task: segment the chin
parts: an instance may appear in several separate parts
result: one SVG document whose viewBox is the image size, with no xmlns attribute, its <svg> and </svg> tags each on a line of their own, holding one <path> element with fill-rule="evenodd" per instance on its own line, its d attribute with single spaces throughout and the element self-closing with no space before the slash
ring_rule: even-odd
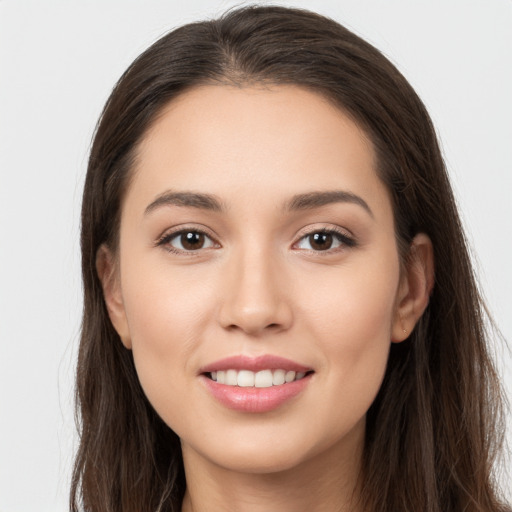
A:
<svg viewBox="0 0 512 512">
<path fill-rule="evenodd" d="M 364 440 L 364 419 L 350 428 L 337 430 L 333 426 L 322 431 L 297 428 L 291 432 L 289 425 L 284 433 L 281 429 L 273 429 L 258 432 L 257 428 L 233 431 L 228 435 L 211 437 L 207 435 L 202 438 L 200 444 L 182 442 L 184 457 L 207 459 L 210 464 L 228 471 L 246 474 L 272 474 L 298 470 L 303 467 L 311 471 L 314 465 L 334 464 L 338 461 L 356 456 Z"/>
<path fill-rule="evenodd" d="M 244 451 L 234 450 L 228 453 L 224 452 L 221 456 L 211 460 L 215 464 L 227 470 L 239 473 L 254 474 L 270 474 L 288 471 L 298 467 L 308 459 L 307 454 L 297 453 L 296 449 L 294 454 L 287 451 L 274 449 L 266 453 L 262 450 L 257 449 L 253 446 L 251 450 Z"/>
</svg>

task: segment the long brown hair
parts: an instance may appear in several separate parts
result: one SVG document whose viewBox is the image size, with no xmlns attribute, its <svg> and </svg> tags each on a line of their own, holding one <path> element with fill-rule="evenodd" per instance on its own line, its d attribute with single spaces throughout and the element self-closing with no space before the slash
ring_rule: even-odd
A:
<svg viewBox="0 0 512 512">
<path fill-rule="evenodd" d="M 186 90 L 199 85 L 215 83 L 242 86 L 254 83 L 297 85 L 319 93 L 348 113 L 371 137 L 378 157 L 377 172 L 390 191 L 394 210 L 397 242 L 405 265 L 410 241 L 419 231 L 427 234 L 433 242 L 437 278 L 428 307 L 408 341 L 391 347 L 387 371 L 380 391 L 368 413 L 362 477 L 364 506 L 367 511 L 461 512 L 504 510 L 493 482 L 493 464 L 502 436 L 500 386 L 488 351 L 484 309 L 478 292 L 457 210 L 432 123 L 420 99 L 397 69 L 374 47 L 332 20 L 307 11 L 289 8 L 252 6 L 230 11 L 219 19 L 186 25 L 167 34 L 139 56 L 119 80 L 102 113 L 92 146 L 83 197 L 81 242 L 84 295 L 83 325 L 78 359 L 76 392 L 80 438 L 72 479 L 71 510 L 95 512 L 147 512 L 180 510 L 185 482 L 179 439 L 156 414 L 141 390 L 130 351 L 124 348 L 110 322 L 95 267 L 97 249 L 105 243 L 116 251 L 121 205 L 139 143 L 164 106 Z"/>
</svg>

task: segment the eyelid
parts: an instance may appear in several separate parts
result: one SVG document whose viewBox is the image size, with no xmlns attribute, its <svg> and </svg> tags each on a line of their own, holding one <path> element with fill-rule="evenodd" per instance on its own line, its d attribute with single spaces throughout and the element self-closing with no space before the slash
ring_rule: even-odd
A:
<svg viewBox="0 0 512 512">
<path fill-rule="evenodd" d="M 292 249 L 317 253 L 324 253 L 326 254 L 357 246 L 357 242 L 353 234 L 348 230 L 339 226 L 330 224 L 323 224 L 304 227 L 298 232 L 292 245 Z M 216 248 L 220 248 L 221 244 L 218 241 L 216 236 L 211 233 L 211 230 L 203 226 L 183 224 L 166 230 L 155 240 L 154 245 L 162 247 L 171 252 L 182 254 L 195 255 L 207 249 Z M 214 246 L 190 251 L 178 249 L 168 245 L 169 241 L 178 236 L 188 232 L 194 232 L 199 233 L 209 238 Z M 303 239 L 316 233 L 321 233 L 330 234 L 336 237 L 341 243 L 341 247 L 337 247 L 333 249 L 327 249 L 322 251 L 311 249 L 300 249 L 296 247 Z"/>
<path fill-rule="evenodd" d="M 154 245 L 157 247 L 161 247 L 170 252 L 191 255 L 195 255 L 204 250 L 221 247 L 221 246 L 216 237 L 212 234 L 210 230 L 205 227 L 194 225 L 186 225 L 180 225 L 166 230 L 155 240 Z M 202 248 L 192 251 L 182 250 L 169 245 L 170 241 L 180 235 L 189 232 L 199 233 L 210 239 L 215 247 Z"/>
<path fill-rule="evenodd" d="M 327 254 L 348 248 L 351 248 L 357 246 L 357 242 L 353 234 L 345 228 L 336 225 L 326 224 L 309 226 L 300 230 L 296 237 L 296 241 L 292 244 L 292 248 L 296 248 L 298 250 L 313 252 L 318 254 L 322 253 Z M 341 247 L 337 247 L 333 249 L 327 249 L 323 251 L 311 249 L 300 249 L 296 247 L 301 241 L 316 233 L 330 234 L 336 237 L 341 243 Z"/>
</svg>

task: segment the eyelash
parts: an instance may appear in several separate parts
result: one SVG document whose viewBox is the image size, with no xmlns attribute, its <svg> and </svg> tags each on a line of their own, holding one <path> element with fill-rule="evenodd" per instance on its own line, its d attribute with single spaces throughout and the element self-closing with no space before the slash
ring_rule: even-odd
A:
<svg viewBox="0 0 512 512">
<path fill-rule="evenodd" d="M 197 255 L 203 249 L 209 249 L 215 246 L 219 247 L 220 245 L 211 235 L 204 230 L 195 227 L 182 229 L 168 233 L 166 233 L 157 240 L 155 245 L 162 247 L 167 251 L 176 254 Z M 329 248 L 324 250 L 306 249 L 301 249 L 316 254 L 331 254 L 345 248 L 352 248 L 357 246 L 356 240 L 348 235 L 345 232 L 335 228 L 322 228 L 318 229 L 314 229 L 302 234 L 298 241 L 292 245 L 295 247 L 307 238 L 318 234 L 331 236 L 339 242 L 341 247 L 337 247 L 333 249 Z M 212 247 L 210 247 L 188 250 L 176 248 L 169 244 L 171 241 L 180 237 L 185 234 L 191 233 L 200 235 L 210 240 Z"/>
<path fill-rule="evenodd" d="M 298 241 L 293 244 L 295 246 L 310 237 L 318 234 L 331 236 L 339 242 L 340 246 L 333 248 L 329 248 L 325 250 L 302 249 L 320 255 L 327 255 L 340 250 L 353 248 L 357 246 L 356 240 L 343 231 L 334 227 L 314 229 L 302 234 Z"/>
<path fill-rule="evenodd" d="M 183 254 L 192 255 L 197 255 L 202 248 L 194 250 L 185 250 L 173 247 L 170 243 L 171 241 L 180 237 L 185 234 L 192 233 L 201 235 L 210 240 L 214 246 L 219 246 L 218 242 L 208 233 L 204 230 L 195 227 L 193 228 L 184 228 L 168 233 L 166 233 L 156 241 L 156 246 L 160 246 L 169 252 L 181 255 Z"/>
</svg>

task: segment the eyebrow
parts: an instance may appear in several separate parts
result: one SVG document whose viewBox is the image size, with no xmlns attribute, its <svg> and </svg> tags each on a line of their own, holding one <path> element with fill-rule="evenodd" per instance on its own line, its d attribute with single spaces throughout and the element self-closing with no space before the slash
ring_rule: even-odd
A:
<svg viewBox="0 0 512 512">
<path fill-rule="evenodd" d="M 224 209 L 220 200 L 213 195 L 201 193 L 189 192 L 181 192 L 167 191 L 160 195 L 151 203 L 145 208 L 145 215 L 146 215 L 163 206 L 174 206 L 189 207 L 219 212 L 223 211 Z"/>
<path fill-rule="evenodd" d="M 350 192 L 338 190 L 339 191 L 330 191 L 312 192 L 296 195 L 292 197 L 285 207 L 285 211 L 296 211 L 313 209 L 335 203 L 352 203 L 360 206 L 374 219 L 373 213 L 367 202 L 359 196 Z M 145 208 L 145 215 L 147 215 L 160 207 L 169 206 L 189 207 L 217 212 L 221 212 L 225 210 L 220 199 L 213 195 L 209 194 L 193 192 L 183 192 L 167 191 L 160 195 Z"/>
<path fill-rule="evenodd" d="M 335 203 L 352 203 L 360 206 L 374 219 L 374 215 L 371 209 L 365 200 L 359 196 L 350 192 L 339 190 L 335 191 L 329 191 L 313 192 L 296 195 L 290 200 L 286 207 L 287 211 L 292 211 L 313 209 Z"/>
</svg>

